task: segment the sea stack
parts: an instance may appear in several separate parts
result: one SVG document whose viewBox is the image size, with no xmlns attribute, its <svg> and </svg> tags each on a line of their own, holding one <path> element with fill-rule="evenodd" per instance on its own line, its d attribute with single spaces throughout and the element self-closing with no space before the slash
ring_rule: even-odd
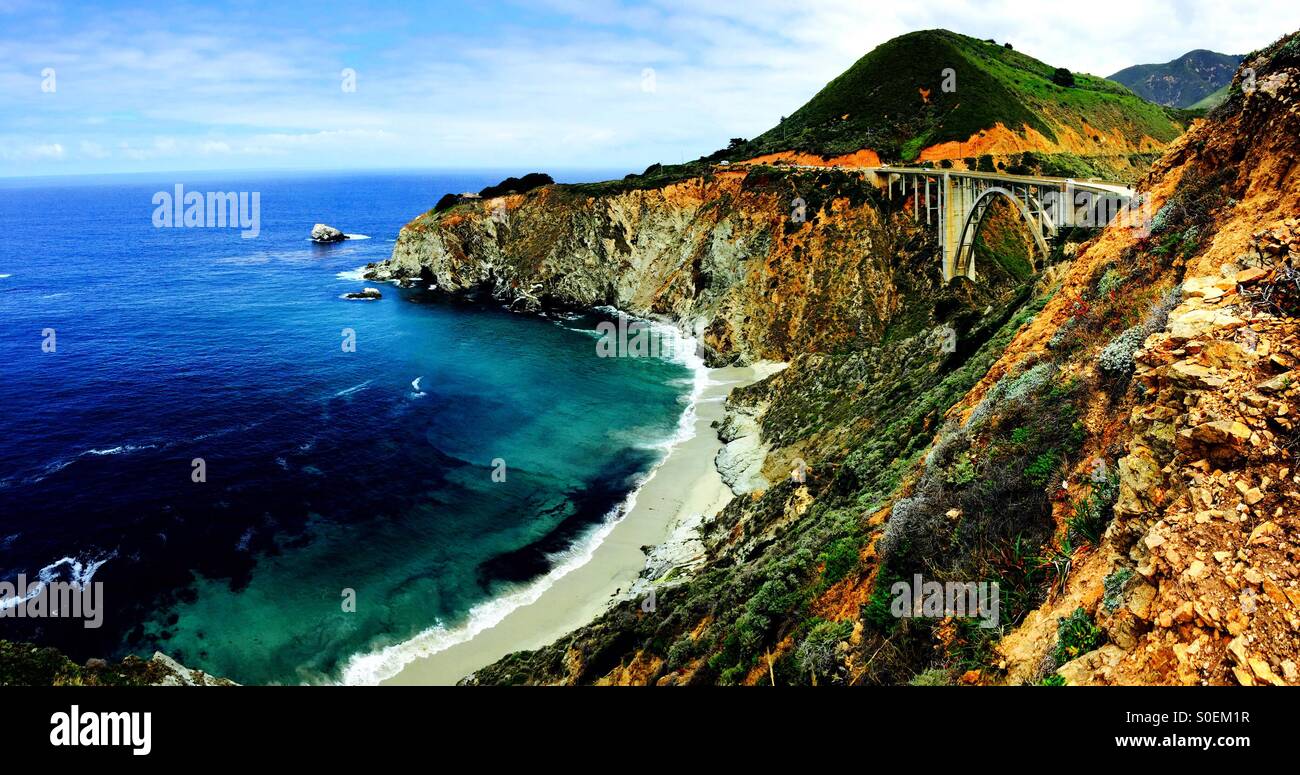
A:
<svg viewBox="0 0 1300 775">
<path fill-rule="evenodd" d="M 311 240 L 318 243 L 330 243 L 343 241 L 347 239 L 347 235 L 335 228 L 321 223 L 318 223 L 313 226 L 311 233 Z"/>
</svg>

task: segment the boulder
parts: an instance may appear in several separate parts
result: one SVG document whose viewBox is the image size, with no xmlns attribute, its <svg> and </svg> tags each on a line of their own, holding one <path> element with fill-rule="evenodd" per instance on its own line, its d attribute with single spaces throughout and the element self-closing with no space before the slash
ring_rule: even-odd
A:
<svg viewBox="0 0 1300 775">
<path fill-rule="evenodd" d="M 383 298 L 381 293 L 377 288 L 366 287 L 362 291 L 345 294 L 344 298 L 352 300 L 377 300 Z"/>
<path fill-rule="evenodd" d="M 347 239 L 347 236 L 339 230 L 325 224 L 318 223 L 313 226 L 311 233 L 311 240 L 318 243 L 330 243 L 343 241 Z"/>
</svg>

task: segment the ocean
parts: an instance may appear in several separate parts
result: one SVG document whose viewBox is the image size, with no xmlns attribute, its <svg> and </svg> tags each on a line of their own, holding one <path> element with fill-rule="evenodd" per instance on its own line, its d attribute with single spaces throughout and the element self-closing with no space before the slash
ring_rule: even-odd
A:
<svg viewBox="0 0 1300 775">
<path fill-rule="evenodd" d="M 507 172 L 402 174 L 181 174 L 0 181 L 0 577 L 103 583 L 105 614 L 98 630 L 69 619 L 0 619 L 0 637 L 55 646 L 77 660 L 163 652 L 190 666 L 243 683 L 374 682 L 385 676 L 364 669 L 365 656 L 432 630 L 450 644 L 584 556 L 641 481 L 683 434 L 699 366 L 680 358 L 596 358 L 598 312 L 544 317 L 435 301 L 424 290 L 382 285 L 379 301 L 345 300 L 343 294 L 363 288 L 356 269 L 389 256 L 400 227 L 449 192 L 479 190 Z M 187 191 L 257 192 L 260 203 L 259 234 L 244 240 L 238 228 L 156 228 L 154 196 L 181 183 Z M 315 245 L 307 237 L 318 221 L 359 237 L 335 245 Z M 558 180 L 601 179 L 601 174 L 570 174 Z"/>
</svg>

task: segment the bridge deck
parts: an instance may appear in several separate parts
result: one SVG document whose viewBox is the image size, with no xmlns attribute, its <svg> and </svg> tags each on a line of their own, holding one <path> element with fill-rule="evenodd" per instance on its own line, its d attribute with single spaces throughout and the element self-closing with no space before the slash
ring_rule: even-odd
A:
<svg viewBox="0 0 1300 775">
<path fill-rule="evenodd" d="M 1060 187 L 1071 186 L 1077 189 L 1102 191 L 1130 198 L 1136 197 L 1136 191 L 1122 184 L 1099 180 L 1040 176 L 1027 176 L 964 170 L 956 170 L 936 168 L 884 166 L 876 167 L 856 167 L 844 166 L 826 167 L 815 165 L 789 165 L 795 168 L 813 170 L 834 170 L 864 172 L 879 174 L 920 175 L 931 177 L 942 177 L 982 179 L 1012 183 L 1019 185 L 1033 185 L 1047 187 Z"/>
</svg>

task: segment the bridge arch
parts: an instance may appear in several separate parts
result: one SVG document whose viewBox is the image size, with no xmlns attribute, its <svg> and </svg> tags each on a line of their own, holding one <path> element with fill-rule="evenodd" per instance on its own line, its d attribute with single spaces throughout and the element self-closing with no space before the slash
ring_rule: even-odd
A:
<svg viewBox="0 0 1300 775">
<path fill-rule="evenodd" d="M 992 204 L 999 198 L 1010 201 L 1027 226 L 1044 261 L 1050 253 L 1044 233 L 1044 222 L 1050 223 L 1040 202 L 1026 191 L 1023 199 L 1016 192 L 1000 186 L 992 186 L 982 191 L 972 203 L 964 220 L 957 245 L 954 276 L 965 276 L 974 279 L 974 259 L 975 239 Z"/>
</svg>

